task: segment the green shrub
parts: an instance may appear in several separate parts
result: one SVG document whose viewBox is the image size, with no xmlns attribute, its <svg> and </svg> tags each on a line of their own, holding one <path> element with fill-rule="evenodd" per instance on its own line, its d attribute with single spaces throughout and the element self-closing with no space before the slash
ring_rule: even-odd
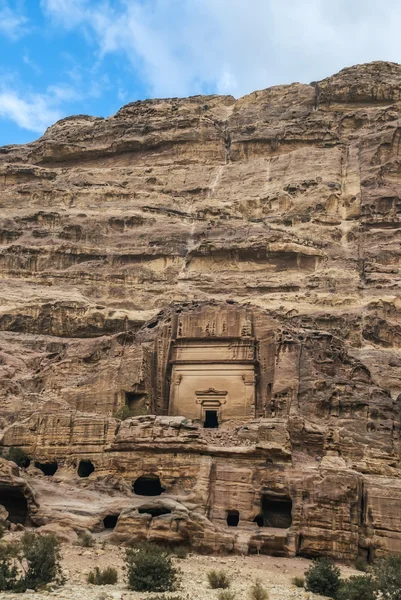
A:
<svg viewBox="0 0 401 600">
<path fill-rule="evenodd" d="M 24 577 L 21 582 L 22 589 L 36 589 L 50 582 L 55 581 L 62 584 L 63 580 L 61 575 L 60 556 L 60 544 L 56 537 L 51 535 L 41 536 L 31 532 L 28 532 L 23 535 L 20 542 L 23 556 L 27 566 Z"/>
<path fill-rule="evenodd" d="M 340 570 L 333 562 L 326 558 L 321 558 L 314 561 L 314 562 L 305 574 L 305 589 L 314 593 L 333 598 L 335 598 L 340 585 Z"/>
<path fill-rule="evenodd" d="M 166 551 L 155 545 L 147 544 L 142 544 L 137 550 L 129 549 L 126 553 L 126 559 L 128 574 L 129 588 L 135 591 L 154 592 L 162 592 L 174 590 L 178 582 L 179 576 L 179 570 L 173 564 L 171 558 Z"/>
<path fill-rule="evenodd" d="M 381 592 L 383 600 L 401 600 L 401 555 L 391 555 L 378 561 L 374 566 L 373 571 L 378 591 Z"/>
<path fill-rule="evenodd" d="M 304 588 L 305 586 L 305 578 L 303 577 L 294 577 L 292 580 L 292 584 L 298 588 Z"/>
<path fill-rule="evenodd" d="M 212 570 L 207 573 L 207 576 L 210 588 L 215 589 L 227 589 L 230 585 L 230 580 L 227 574 L 222 570 L 218 571 Z"/>
<path fill-rule="evenodd" d="M 236 595 L 233 591 L 226 589 L 220 589 L 217 596 L 218 600 L 235 600 L 236 596 Z"/>
<path fill-rule="evenodd" d="M 336 600 L 376 600 L 376 587 L 371 577 L 369 576 L 355 576 L 350 578 L 346 581 L 342 582 L 337 593 Z"/>
<path fill-rule="evenodd" d="M 118 578 L 118 574 L 116 569 L 112 567 L 107 567 L 102 570 L 98 567 L 95 567 L 94 571 L 90 571 L 87 577 L 87 583 L 95 585 L 105 585 L 109 584 L 111 585 L 117 583 Z"/>
<path fill-rule="evenodd" d="M 124 405 L 123 404 L 112 416 L 116 419 L 123 421 L 132 416 L 131 412 L 128 406 Z"/>
<path fill-rule="evenodd" d="M 131 409 L 126 405 L 121 405 L 113 415 L 113 417 L 122 421 L 123 421 L 131 417 L 143 416 L 148 414 L 148 408 L 144 405 L 140 405 L 135 407 Z"/>
<path fill-rule="evenodd" d="M 59 542 L 54 536 L 39 536 L 33 533 L 25 533 L 19 542 L 0 544 L 0 591 L 11 590 L 23 592 L 27 589 L 37 589 L 51 582 L 62 583 L 60 563 Z"/>
<path fill-rule="evenodd" d="M 7 460 L 15 462 L 20 468 L 25 468 L 29 466 L 30 462 L 30 458 L 21 448 L 17 447 L 10 447 L 4 456 Z"/>
<path fill-rule="evenodd" d="M 264 586 L 262 585 L 261 581 L 257 579 L 250 589 L 250 591 L 249 596 L 251 600 L 269 600 L 269 596 L 268 592 Z"/>
<path fill-rule="evenodd" d="M 81 534 L 80 534 L 78 538 L 77 545 L 82 546 L 80 547 L 88 548 L 93 547 L 95 542 L 93 537 L 90 533 L 86 532 Z"/>
<path fill-rule="evenodd" d="M 354 564 L 355 569 L 362 572 L 367 572 L 368 568 L 368 564 L 366 559 L 364 557 L 360 556 L 356 559 L 356 560 Z"/>
<path fill-rule="evenodd" d="M 8 591 L 17 589 L 18 577 L 18 569 L 16 563 L 20 561 L 20 548 L 15 544 L 11 544 L 0 543 L 0 591 Z"/>
</svg>

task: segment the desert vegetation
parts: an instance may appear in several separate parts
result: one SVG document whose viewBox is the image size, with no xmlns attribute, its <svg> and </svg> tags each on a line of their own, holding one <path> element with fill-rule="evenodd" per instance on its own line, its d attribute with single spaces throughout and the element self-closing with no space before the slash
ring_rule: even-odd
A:
<svg viewBox="0 0 401 600">
<path fill-rule="evenodd" d="M 58 584 L 64 582 L 61 574 L 59 541 L 53 536 L 40 536 L 27 531 L 18 542 L 0 542 L 0 591 L 14 591 L 23 592 L 28 589 L 39 589 L 52 581 Z"/>
<path fill-rule="evenodd" d="M 126 550 L 126 562 L 128 574 L 128 585 L 131 590 L 143 592 L 163 592 L 172 591 L 177 587 L 180 577 L 180 573 L 178 568 L 174 566 L 171 556 L 163 549 L 156 545 L 148 544 L 142 544 L 138 548 Z"/>
</svg>

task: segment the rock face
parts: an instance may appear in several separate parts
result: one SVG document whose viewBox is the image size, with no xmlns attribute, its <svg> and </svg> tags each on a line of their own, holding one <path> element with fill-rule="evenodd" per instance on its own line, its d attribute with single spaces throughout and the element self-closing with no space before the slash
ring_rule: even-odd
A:
<svg viewBox="0 0 401 600">
<path fill-rule="evenodd" d="M 201 550 L 312 556 L 323 554 L 346 560 L 401 550 L 400 419 L 401 397 L 401 268 L 401 65 L 378 62 L 349 68 L 320 82 L 272 87 L 241 98 L 214 96 L 135 102 L 108 119 L 79 116 L 61 120 L 33 144 L 0 148 L 0 277 L 0 356 L 1 446 L 23 448 L 31 458 L 31 465 L 15 483 L 0 474 L 0 503 L 8 510 L 17 487 L 26 499 L 27 517 L 8 515 L 15 523 L 30 520 L 37 525 L 68 526 L 76 531 L 108 529 L 113 540 L 128 543 L 144 538 L 191 544 Z M 134 416 L 121 422 L 113 416 L 126 405 Z"/>
</svg>

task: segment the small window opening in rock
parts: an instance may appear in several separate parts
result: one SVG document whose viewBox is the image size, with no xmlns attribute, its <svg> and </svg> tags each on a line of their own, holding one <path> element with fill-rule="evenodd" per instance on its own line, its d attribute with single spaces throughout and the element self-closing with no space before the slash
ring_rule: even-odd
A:
<svg viewBox="0 0 401 600">
<path fill-rule="evenodd" d="M 37 461 L 35 461 L 35 467 L 41 470 L 45 476 L 53 476 L 56 472 L 58 469 L 58 465 L 56 461 L 52 462 L 45 463 L 41 463 Z"/>
<path fill-rule="evenodd" d="M 204 428 L 218 428 L 219 423 L 218 422 L 218 414 L 216 410 L 205 410 L 205 415 Z"/>
<path fill-rule="evenodd" d="M 103 520 L 103 525 L 105 529 L 114 529 L 117 524 L 119 516 L 120 515 L 107 515 Z"/>
<path fill-rule="evenodd" d="M 231 510 L 227 511 L 227 525 L 230 527 L 237 527 L 239 523 L 239 511 L 235 510 Z"/>
<path fill-rule="evenodd" d="M 4 485 L 0 485 L 0 504 L 3 505 L 9 514 L 8 519 L 12 523 L 25 525 L 28 517 L 28 507 L 26 498 L 20 489 L 12 486 Z"/>
<path fill-rule="evenodd" d="M 128 408 L 133 416 L 139 416 L 147 412 L 146 404 L 147 398 L 147 394 L 144 392 L 125 392 L 125 403 Z"/>
<path fill-rule="evenodd" d="M 141 514 L 149 514 L 153 517 L 157 517 L 168 514 L 171 514 L 172 511 L 169 509 L 161 507 L 140 507 L 137 511 Z"/>
<path fill-rule="evenodd" d="M 145 476 L 141 476 L 134 482 L 133 486 L 133 490 L 136 495 L 149 496 L 156 496 L 162 494 L 165 490 L 161 485 L 159 477 L 154 475 L 147 475 Z"/>
<path fill-rule="evenodd" d="M 84 478 L 89 477 L 89 475 L 95 471 L 95 467 L 91 461 L 89 460 L 81 460 L 79 464 L 78 471 L 78 476 Z"/>
<path fill-rule="evenodd" d="M 286 529 L 290 527 L 292 523 L 292 500 L 289 498 L 279 498 L 267 494 L 262 496 L 262 509 L 263 527 L 281 528 Z"/>
</svg>

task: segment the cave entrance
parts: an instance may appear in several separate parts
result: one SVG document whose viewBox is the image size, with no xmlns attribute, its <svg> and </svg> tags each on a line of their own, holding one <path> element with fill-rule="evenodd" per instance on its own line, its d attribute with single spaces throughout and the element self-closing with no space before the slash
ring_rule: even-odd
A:
<svg viewBox="0 0 401 600">
<path fill-rule="evenodd" d="M 240 516 L 238 510 L 231 510 L 227 511 L 227 525 L 230 527 L 237 527 L 239 523 Z"/>
<path fill-rule="evenodd" d="M 219 424 L 218 419 L 218 411 L 216 410 L 206 410 L 205 413 L 204 428 L 218 428 Z"/>
<path fill-rule="evenodd" d="M 119 516 L 119 514 L 115 515 L 108 515 L 103 519 L 103 523 L 104 529 L 114 529 L 117 524 Z"/>
<path fill-rule="evenodd" d="M 157 496 L 162 494 L 165 490 L 161 485 L 159 476 L 154 475 L 144 475 L 146 476 L 141 476 L 134 482 L 133 486 L 133 490 L 136 495 L 149 496 Z"/>
<path fill-rule="evenodd" d="M 20 489 L 12 486 L 4 485 L 0 485 L 0 504 L 3 505 L 9 514 L 8 519 L 12 523 L 25 525 L 28 517 L 28 507 L 26 498 Z"/>
<path fill-rule="evenodd" d="M 81 460 L 79 464 L 78 471 L 78 476 L 84 478 L 90 477 L 88 476 L 95 471 L 95 467 L 91 461 L 89 460 Z"/>
<path fill-rule="evenodd" d="M 143 392 L 125 392 L 125 404 L 129 409 L 132 416 L 139 416 L 143 415 L 147 413 L 147 393 Z"/>
<path fill-rule="evenodd" d="M 138 512 L 141 514 L 149 514 L 153 517 L 157 517 L 162 516 L 167 514 L 171 514 L 172 510 L 167 508 L 161 507 L 151 507 L 146 506 L 138 508 Z"/>
<path fill-rule="evenodd" d="M 41 470 L 44 475 L 49 476 L 53 476 L 56 472 L 58 469 L 58 465 L 56 461 L 52 462 L 40 463 L 42 462 L 35 461 L 34 466 L 35 464 L 35 467 Z"/>
<path fill-rule="evenodd" d="M 261 514 L 256 517 L 254 521 L 261 527 L 266 527 L 288 529 L 292 524 L 292 500 L 289 498 L 278 497 L 267 494 L 263 494 L 261 502 Z"/>
</svg>

